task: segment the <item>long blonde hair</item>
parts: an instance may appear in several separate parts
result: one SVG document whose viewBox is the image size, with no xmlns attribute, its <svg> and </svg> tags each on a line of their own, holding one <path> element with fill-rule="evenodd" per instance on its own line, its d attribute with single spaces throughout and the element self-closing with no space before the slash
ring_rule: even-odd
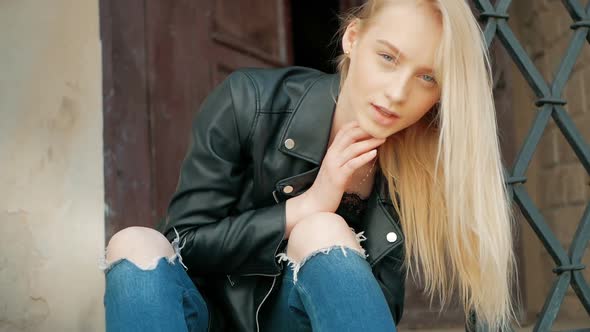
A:
<svg viewBox="0 0 590 332">
<path fill-rule="evenodd" d="M 405 268 L 415 280 L 423 274 L 425 290 L 431 302 L 436 292 L 439 296 L 441 311 L 456 287 L 468 322 L 471 309 L 476 312 L 478 321 L 487 325 L 491 331 L 503 330 L 516 321 L 515 305 L 511 296 L 512 284 L 517 275 L 512 239 L 513 218 L 510 211 L 510 202 L 505 185 L 499 146 L 492 89 L 490 60 L 482 32 L 465 0 L 420 0 L 430 5 L 441 19 L 443 31 L 436 57 L 435 71 L 441 82 L 441 102 L 417 123 L 391 136 L 379 149 L 379 163 L 388 182 L 389 189 L 405 235 Z M 361 34 L 371 22 L 371 18 L 385 5 L 399 0 L 368 0 L 365 4 L 353 10 L 341 22 L 340 37 L 352 20 L 358 20 Z M 342 54 L 337 60 L 342 83 L 348 74 L 349 58 Z"/>
</svg>

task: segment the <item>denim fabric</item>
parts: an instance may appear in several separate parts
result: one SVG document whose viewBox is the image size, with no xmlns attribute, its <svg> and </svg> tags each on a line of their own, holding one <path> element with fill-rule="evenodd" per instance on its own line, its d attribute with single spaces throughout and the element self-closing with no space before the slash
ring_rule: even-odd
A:
<svg viewBox="0 0 590 332">
<path fill-rule="evenodd" d="M 296 279 L 293 268 L 284 267 L 281 282 L 264 304 L 260 316 L 261 332 L 302 332 L 306 331 L 337 332 L 348 331 L 395 332 L 396 328 L 384 296 L 372 273 L 370 266 L 361 253 L 347 247 L 335 246 L 319 250 L 308 256 L 298 267 Z M 190 279 L 177 258 L 169 262 L 164 257 L 159 260 L 155 269 L 143 270 L 128 260 L 124 259 L 114 263 L 106 270 L 106 288 L 104 300 L 106 315 L 107 331 L 207 331 L 209 313 L 205 301 Z"/>
<path fill-rule="evenodd" d="M 107 332 L 122 331 L 128 332 L 139 331 L 175 331 L 190 331 L 203 332 L 207 331 L 209 314 L 205 301 L 196 288 L 177 258 L 170 262 L 163 256 L 157 263 L 155 269 L 142 270 L 133 263 L 125 259 L 113 263 L 106 271 L 106 287 L 104 299 L 106 319 L 106 328 Z"/>
<path fill-rule="evenodd" d="M 287 332 L 304 332 L 309 331 L 334 332 L 348 331 L 395 332 L 396 328 L 385 298 L 373 274 L 369 263 L 365 260 L 364 255 L 352 249 L 338 245 L 316 251 L 309 256 L 296 268 L 285 268 L 279 290 L 269 302 L 261 317 L 261 331 L 266 332 L 282 331 Z M 294 279 L 294 270 L 298 272 Z"/>
</svg>

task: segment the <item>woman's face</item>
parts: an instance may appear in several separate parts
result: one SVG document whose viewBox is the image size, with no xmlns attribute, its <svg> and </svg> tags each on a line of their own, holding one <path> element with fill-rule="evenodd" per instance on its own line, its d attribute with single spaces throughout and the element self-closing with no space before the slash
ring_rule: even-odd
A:
<svg viewBox="0 0 590 332">
<path fill-rule="evenodd" d="M 435 55 L 441 36 L 442 28 L 439 20 L 428 6 L 416 6 L 415 0 L 404 0 L 384 7 L 373 19 L 371 23 L 360 34 L 358 23 L 353 23 L 348 26 L 343 38 L 343 48 L 350 58 L 348 75 L 343 85 L 339 102 L 349 115 L 358 121 L 361 127 L 374 137 L 385 138 L 408 127 L 418 121 L 440 98 L 440 86 L 434 76 L 433 69 Z"/>
</svg>

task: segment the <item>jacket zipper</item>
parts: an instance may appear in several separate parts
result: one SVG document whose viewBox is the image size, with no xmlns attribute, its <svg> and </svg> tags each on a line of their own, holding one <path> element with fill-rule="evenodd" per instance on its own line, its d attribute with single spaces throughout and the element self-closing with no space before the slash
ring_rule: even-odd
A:
<svg viewBox="0 0 590 332">
<path fill-rule="evenodd" d="M 256 320 L 257 332 L 260 332 L 259 317 L 259 311 L 265 301 L 268 297 L 272 291 L 276 282 L 276 276 L 273 277 L 273 282 L 269 290 L 259 305 L 256 311 Z"/>
<path fill-rule="evenodd" d="M 276 283 L 276 278 L 282 273 L 277 273 L 279 274 L 244 274 L 239 276 L 258 276 L 273 277 L 273 281 L 270 288 L 261 302 L 258 306 L 256 312 L 255 316 L 257 329 L 257 332 L 260 332 L 259 319 L 259 312 L 261 307 L 273 290 Z M 226 275 L 227 278 L 233 287 L 235 283 L 231 280 L 230 275 Z"/>
<path fill-rule="evenodd" d="M 258 305 L 255 316 L 256 320 L 257 332 L 260 332 L 259 317 L 259 312 L 261 307 L 273 290 L 274 287 L 276 283 L 276 278 L 281 275 L 282 269 L 278 273 L 273 275 L 265 274 L 247 274 L 243 276 L 247 276 L 249 275 L 268 276 L 272 276 L 273 277 L 273 281 L 269 290 L 259 305 Z M 280 201 L 277 198 L 276 194 L 276 190 L 272 192 L 273 196 L 277 202 L 277 205 Z M 281 241 L 275 250 L 274 256 L 276 257 L 279 248 L 282 241 Z M 284 220 L 285 228 L 286 230 L 286 219 Z M 284 238 L 284 231 L 281 238 Z"/>
<path fill-rule="evenodd" d="M 230 275 L 226 275 L 226 276 L 230 283 L 232 287 L 236 284 L 231 280 L 231 279 Z"/>
</svg>

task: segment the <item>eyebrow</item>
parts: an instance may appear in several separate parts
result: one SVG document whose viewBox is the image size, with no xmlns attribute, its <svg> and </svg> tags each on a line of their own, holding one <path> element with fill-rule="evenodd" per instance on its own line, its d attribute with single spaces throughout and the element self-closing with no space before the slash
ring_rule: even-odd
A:
<svg viewBox="0 0 590 332">
<path fill-rule="evenodd" d="M 397 56 L 401 58 L 406 58 L 406 55 L 399 50 L 396 46 L 385 40 L 379 39 L 377 42 L 384 45 L 393 51 L 396 55 Z M 434 72 L 435 71 L 431 68 L 426 66 L 422 66 L 417 69 L 422 70 L 430 72 Z"/>
</svg>

